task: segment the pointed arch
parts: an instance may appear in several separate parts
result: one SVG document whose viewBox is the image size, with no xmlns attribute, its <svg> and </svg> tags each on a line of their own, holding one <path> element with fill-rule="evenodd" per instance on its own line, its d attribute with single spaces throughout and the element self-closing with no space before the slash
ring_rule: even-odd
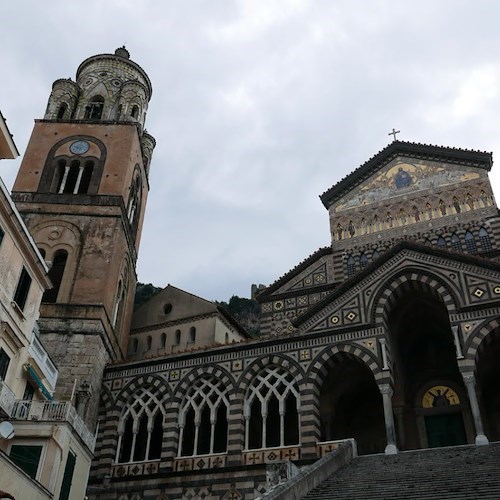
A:
<svg viewBox="0 0 500 500">
<path fill-rule="evenodd" d="M 460 239 L 458 235 L 457 235 L 455 231 L 451 236 L 451 249 L 457 252 L 462 252 L 462 244 Z"/>
<path fill-rule="evenodd" d="M 485 252 L 490 251 L 494 248 L 492 248 L 492 243 L 488 232 L 485 227 L 480 227 L 479 232 L 479 239 L 481 246 L 481 250 Z"/>
<path fill-rule="evenodd" d="M 466 231 L 464 239 L 467 252 L 473 254 L 477 253 L 477 249 L 476 242 L 474 236 L 472 232 L 468 230 L 469 231 Z"/>
</svg>

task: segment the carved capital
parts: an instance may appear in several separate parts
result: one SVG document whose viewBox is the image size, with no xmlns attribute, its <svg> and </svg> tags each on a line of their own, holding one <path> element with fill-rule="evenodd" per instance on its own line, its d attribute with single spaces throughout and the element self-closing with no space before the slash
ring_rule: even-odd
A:
<svg viewBox="0 0 500 500">
<path fill-rule="evenodd" d="M 461 374 L 465 384 L 473 384 L 475 381 L 475 377 L 473 372 L 466 372 Z"/>
<path fill-rule="evenodd" d="M 382 395 L 386 395 L 385 394 L 389 395 L 389 397 L 392 397 L 393 393 L 393 390 L 390 384 L 382 384 L 378 385 L 379 390 Z"/>
</svg>

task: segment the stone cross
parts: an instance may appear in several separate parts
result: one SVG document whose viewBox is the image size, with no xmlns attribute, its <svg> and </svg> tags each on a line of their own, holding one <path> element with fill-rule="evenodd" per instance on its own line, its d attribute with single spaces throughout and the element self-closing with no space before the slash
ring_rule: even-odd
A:
<svg viewBox="0 0 500 500">
<path fill-rule="evenodd" d="M 398 130 L 397 132 L 393 127 L 392 132 L 388 133 L 388 135 L 393 135 L 393 141 L 396 141 L 397 140 L 396 135 L 401 132 Z"/>
</svg>

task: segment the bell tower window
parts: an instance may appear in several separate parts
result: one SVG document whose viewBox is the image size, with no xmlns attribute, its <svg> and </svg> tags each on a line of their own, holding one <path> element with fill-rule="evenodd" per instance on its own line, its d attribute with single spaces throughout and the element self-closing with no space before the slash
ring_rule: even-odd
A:
<svg viewBox="0 0 500 500">
<path fill-rule="evenodd" d="M 85 113 L 85 119 L 92 120 L 101 120 L 104 106 L 104 98 L 101 96 L 96 96 L 92 98 L 89 104 L 86 108 Z"/>
<path fill-rule="evenodd" d="M 58 185 L 57 192 L 60 194 L 66 193 L 73 194 L 79 194 L 86 193 L 89 187 L 94 165 L 94 161 L 87 161 L 83 164 L 78 160 L 73 160 L 69 166 L 63 159 L 57 163 L 56 176 L 58 180 Z"/>
<path fill-rule="evenodd" d="M 137 119 L 139 114 L 139 107 L 136 105 L 135 104 L 132 108 L 132 110 L 131 114 L 132 118 Z"/>
<path fill-rule="evenodd" d="M 62 103 L 59 108 L 57 115 L 57 119 L 59 120 L 63 119 L 65 115 L 68 108 L 68 107 L 66 103 Z"/>
<path fill-rule="evenodd" d="M 53 289 L 47 289 L 43 296 L 42 302 L 49 303 L 56 303 L 59 291 L 63 277 L 68 255 L 68 253 L 64 250 L 60 250 L 54 255 L 53 262 L 52 266 L 48 274 L 51 281 L 53 285 Z"/>
</svg>

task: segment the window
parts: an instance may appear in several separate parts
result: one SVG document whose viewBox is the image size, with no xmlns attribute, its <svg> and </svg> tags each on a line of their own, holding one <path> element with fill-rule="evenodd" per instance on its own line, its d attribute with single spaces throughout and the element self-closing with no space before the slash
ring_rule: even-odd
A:
<svg viewBox="0 0 500 500">
<path fill-rule="evenodd" d="M 137 353 L 138 347 L 138 340 L 139 339 L 135 338 L 131 340 L 132 349 L 132 353 Z"/>
<path fill-rule="evenodd" d="M 441 236 L 437 237 L 436 246 L 441 247 L 446 247 L 446 243 L 445 239 Z"/>
<path fill-rule="evenodd" d="M 178 456 L 184 456 L 201 455 L 226 452 L 227 446 L 229 404 L 224 383 L 214 377 L 200 378 L 189 390 L 179 412 L 179 425 L 180 431 Z"/>
<path fill-rule="evenodd" d="M 4 230 L 0 227 L 0 245 L 3 240 L 5 234 Z"/>
<path fill-rule="evenodd" d="M 134 397 L 132 402 L 126 406 L 118 425 L 118 441 L 116 461 L 121 463 L 159 459 L 161 455 L 161 448 L 163 440 L 163 420 L 164 416 L 161 402 L 147 388 L 141 388 Z"/>
<path fill-rule="evenodd" d="M 76 460 L 76 455 L 69 450 L 64 473 L 59 500 L 70 500 L 70 493 Z"/>
<path fill-rule="evenodd" d="M 355 261 L 352 255 L 350 255 L 347 260 L 347 273 L 348 277 L 352 276 L 355 272 L 356 268 L 355 263 Z"/>
<path fill-rule="evenodd" d="M 379 258 L 380 255 L 378 251 L 376 250 L 374 250 L 372 256 L 372 261 L 374 261 Z"/>
<path fill-rule="evenodd" d="M 175 333 L 175 345 L 179 345 L 181 341 L 181 332 L 180 330 L 176 330 Z"/>
<path fill-rule="evenodd" d="M 94 161 L 86 161 L 84 164 L 77 160 L 72 161 L 70 165 L 67 165 L 65 160 L 60 160 L 56 169 L 57 183 L 58 181 L 57 192 L 60 194 L 83 194 L 88 192 L 89 187 L 94 167 Z"/>
<path fill-rule="evenodd" d="M 172 310 L 172 304 L 168 303 L 164 305 L 163 311 L 164 315 L 169 315 Z"/>
<path fill-rule="evenodd" d="M 49 271 L 48 275 L 54 287 L 45 291 L 41 302 L 52 303 L 56 303 L 65 268 L 68 254 L 65 250 L 60 250 L 55 253 L 51 269 Z"/>
<path fill-rule="evenodd" d="M 466 248 L 468 253 L 476 253 L 477 251 L 475 240 L 473 234 L 469 231 L 467 231 L 465 235 L 465 242 Z"/>
<path fill-rule="evenodd" d="M 244 412 L 246 427 L 246 438 L 245 449 L 254 449 L 285 446 L 299 444 L 299 414 L 300 402 L 299 393 L 293 376 L 281 366 L 272 366 L 265 369 L 256 376 L 249 387 L 244 404 Z"/>
<path fill-rule="evenodd" d="M 8 368 L 10 362 L 10 358 L 6 352 L 1 348 L 0 349 L 0 379 L 5 380 Z"/>
<path fill-rule="evenodd" d="M 86 107 L 84 119 L 93 120 L 100 120 L 102 116 L 104 105 L 104 98 L 101 96 L 95 96 L 90 102 L 88 106 Z"/>
<path fill-rule="evenodd" d="M 59 120 L 63 119 L 65 115 L 68 108 L 68 107 L 66 103 L 62 103 L 59 108 L 57 115 L 57 119 Z"/>
<path fill-rule="evenodd" d="M 152 338 L 151 336 L 147 336 L 146 345 L 146 350 L 151 350 L 152 344 Z"/>
<path fill-rule="evenodd" d="M 35 389 L 33 385 L 28 381 L 26 384 L 25 390 L 23 396 L 23 401 L 32 401 L 35 393 Z"/>
<path fill-rule="evenodd" d="M 364 254 L 361 254 L 359 258 L 360 268 L 363 268 L 367 266 L 368 264 L 368 260 L 367 256 L 363 253 Z"/>
<path fill-rule="evenodd" d="M 482 250 L 485 251 L 491 251 L 492 249 L 492 244 L 487 230 L 483 227 L 482 226 L 479 230 L 479 238 Z"/>
<path fill-rule="evenodd" d="M 165 348 L 166 342 L 166 333 L 163 332 L 161 335 L 160 340 L 160 348 Z"/>
<path fill-rule="evenodd" d="M 18 306 L 22 310 L 24 310 L 32 280 L 26 269 L 23 267 L 16 290 L 14 297 L 14 301 Z"/>
<path fill-rule="evenodd" d="M 463 251 L 462 250 L 462 245 L 460 239 L 456 233 L 453 233 L 451 237 L 451 247 L 454 251 L 459 252 Z"/>
<path fill-rule="evenodd" d="M 194 343 L 196 340 L 196 329 L 194 326 L 190 328 L 189 335 L 189 342 Z"/>
<path fill-rule="evenodd" d="M 11 446 L 10 455 L 11 460 L 32 478 L 36 479 L 43 447 L 36 445 L 25 445 L 17 444 Z"/>
<path fill-rule="evenodd" d="M 136 105 L 135 104 L 132 108 L 132 110 L 131 114 L 132 118 L 137 119 L 139 114 L 139 107 Z"/>
</svg>

